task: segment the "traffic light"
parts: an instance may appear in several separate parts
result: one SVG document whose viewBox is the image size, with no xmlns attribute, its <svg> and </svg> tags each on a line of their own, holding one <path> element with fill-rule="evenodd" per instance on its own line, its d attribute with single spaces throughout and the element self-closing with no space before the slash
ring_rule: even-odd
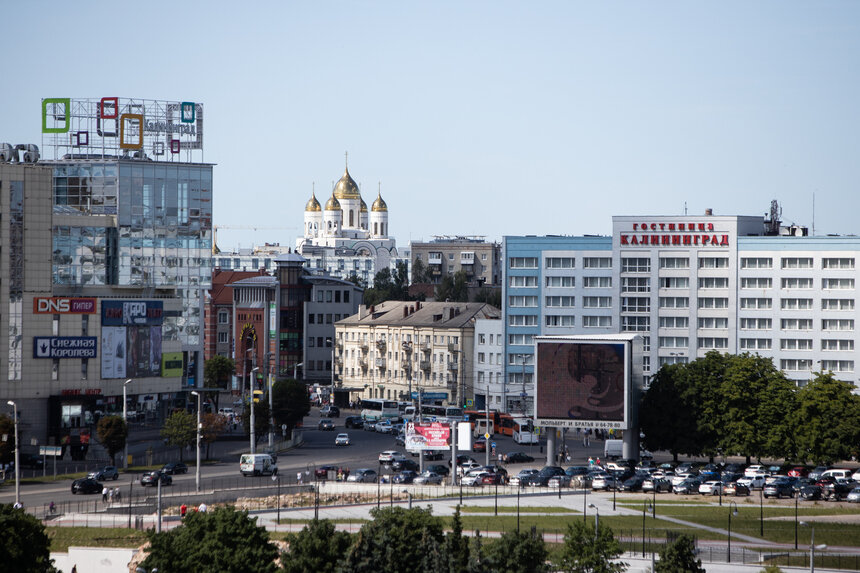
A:
<svg viewBox="0 0 860 573">
<path fill-rule="evenodd" d="M 254 403 L 259 403 L 260 399 L 260 397 L 265 393 L 261 390 L 255 390 L 253 391 L 254 397 Z"/>
</svg>

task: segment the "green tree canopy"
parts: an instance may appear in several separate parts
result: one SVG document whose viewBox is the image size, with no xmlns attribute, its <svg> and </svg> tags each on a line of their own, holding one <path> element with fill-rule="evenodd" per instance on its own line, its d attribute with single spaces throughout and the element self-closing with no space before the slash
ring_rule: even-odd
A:
<svg viewBox="0 0 860 573">
<path fill-rule="evenodd" d="M 700 445 L 697 439 L 698 417 L 696 393 L 697 389 L 684 374 L 683 369 L 685 365 L 675 364 L 661 367 L 652 380 L 649 388 L 642 399 L 640 411 L 640 427 L 645 436 L 645 446 L 652 451 L 669 450 L 676 462 L 680 454 L 700 454 Z"/>
<path fill-rule="evenodd" d="M 445 275 L 436 287 L 434 296 L 437 301 L 468 302 L 469 293 L 468 290 L 468 278 L 465 271 L 461 270 L 452 275 Z"/>
<path fill-rule="evenodd" d="M 430 509 L 415 508 L 410 510 L 399 507 L 370 510 L 374 520 L 363 525 L 347 555 L 342 567 L 342 571 L 352 573 L 375 573 L 379 571 L 412 571 L 417 564 L 433 565 L 426 560 L 433 560 L 433 555 L 437 555 L 444 542 L 442 523 L 440 519 L 432 515 Z"/>
<path fill-rule="evenodd" d="M 793 426 L 796 430 L 797 456 L 802 462 L 810 461 L 827 464 L 846 459 L 859 454 L 860 442 L 860 397 L 853 394 L 851 385 L 835 379 L 832 373 L 818 373 L 815 379 L 799 390 L 796 402 L 797 406 L 791 416 Z"/>
<path fill-rule="evenodd" d="M 261 398 L 254 405 L 254 416 L 255 442 L 259 442 L 264 436 L 267 436 L 270 428 L 270 410 L 267 400 Z M 250 435 L 250 422 L 251 418 L 250 411 L 250 405 L 246 403 L 242 417 L 244 431 Z"/>
<path fill-rule="evenodd" d="M 231 359 L 227 357 L 216 355 L 207 360 L 204 365 L 204 388 L 211 389 L 206 394 L 214 403 L 216 413 L 219 407 L 220 397 L 220 390 L 225 390 L 231 388 L 231 378 L 235 371 L 235 362 Z"/>
<path fill-rule="evenodd" d="M 179 450 L 179 455 L 181 461 L 183 458 L 183 451 L 185 447 L 196 443 L 196 417 L 184 410 L 177 410 L 166 419 L 160 433 L 162 437 L 166 440 L 167 445 L 176 446 Z"/>
<path fill-rule="evenodd" d="M 550 570 L 547 564 L 548 552 L 542 537 L 533 526 L 529 532 L 512 531 L 503 533 L 499 539 L 485 546 L 485 565 L 489 571 L 501 571 L 513 573 L 543 573 Z"/>
<path fill-rule="evenodd" d="M 278 428 L 285 424 L 289 433 L 310 413 L 310 404 L 307 387 L 304 383 L 291 379 L 277 380 L 272 387 L 272 406 L 275 424 Z"/>
<path fill-rule="evenodd" d="M 148 571 L 156 567 L 160 571 L 169 571 L 173 573 L 274 573 L 277 569 L 274 561 L 278 555 L 277 547 L 271 543 L 266 529 L 256 524 L 256 518 L 249 518 L 247 511 L 237 512 L 233 507 L 220 507 L 205 513 L 190 512 L 181 526 L 158 533 L 150 529 L 147 534 L 151 543 L 149 554 L 141 565 Z"/>
<path fill-rule="evenodd" d="M 502 292 L 500 288 L 490 287 L 483 287 L 475 294 L 474 301 L 477 302 L 483 302 L 500 309 L 502 308 Z"/>
<path fill-rule="evenodd" d="M 227 425 L 227 418 L 223 415 L 211 413 L 206 413 L 201 415 L 201 437 L 206 446 L 206 459 L 209 460 L 209 452 L 211 444 L 215 441 L 219 435 L 223 433 Z"/>
<path fill-rule="evenodd" d="M 106 449 L 111 459 L 111 465 L 115 465 L 115 455 L 125 447 L 128 433 L 127 425 L 121 416 L 112 415 L 110 416 L 104 416 L 99 419 L 96 429 L 98 439 Z"/>
<path fill-rule="evenodd" d="M 659 560 L 655 565 L 655 573 L 705 573 L 705 569 L 702 567 L 701 560 L 696 558 L 695 545 L 693 538 L 687 534 L 681 534 L 673 541 L 660 550 L 659 555 Z"/>
<path fill-rule="evenodd" d="M 282 554 L 281 559 L 285 573 L 302 573 L 311 571 L 318 573 L 334 573 L 340 561 L 344 556 L 352 542 L 350 533 L 336 531 L 334 524 L 328 520 L 312 520 L 298 533 L 288 536 L 289 551 Z"/>
<path fill-rule="evenodd" d="M 38 519 L 21 509 L 16 509 L 10 504 L 1 504 L 0 509 L 0 540 L 0 561 L 5 571 L 20 573 L 56 573 L 50 554 L 50 541 L 46 533 L 46 528 Z"/>
<path fill-rule="evenodd" d="M 463 571 L 467 569 L 469 562 L 470 552 L 469 541 L 467 537 L 463 535 L 460 510 L 460 506 L 457 505 L 452 521 L 452 530 L 445 535 L 445 551 L 448 561 L 448 569 L 451 571 Z"/>
<path fill-rule="evenodd" d="M 568 529 L 565 535 L 559 563 L 557 565 L 561 571 L 580 573 L 620 573 L 627 570 L 627 564 L 622 562 L 612 562 L 622 554 L 619 542 L 615 539 L 612 531 L 608 526 L 601 524 L 595 536 L 595 526 L 578 520 L 568 523 Z"/>
<path fill-rule="evenodd" d="M 420 259 L 415 259 L 412 265 L 412 284 L 430 282 L 428 278 L 428 271 L 426 266 L 424 262 Z"/>
</svg>

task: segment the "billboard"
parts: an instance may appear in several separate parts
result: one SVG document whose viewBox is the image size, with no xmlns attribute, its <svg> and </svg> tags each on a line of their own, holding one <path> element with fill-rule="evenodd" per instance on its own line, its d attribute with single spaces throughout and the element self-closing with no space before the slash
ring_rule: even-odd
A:
<svg viewBox="0 0 860 573">
<path fill-rule="evenodd" d="M 96 298 L 46 297 L 34 297 L 33 302 L 33 310 L 34 314 L 92 314 L 96 312 Z"/>
<path fill-rule="evenodd" d="M 153 377 L 162 376 L 162 339 L 163 301 L 103 300 L 101 304 L 102 316 L 102 349 L 101 372 L 102 378 L 132 378 Z"/>
<path fill-rule="evenodd" d="M 37 359 L 65 359 L 69 358 L 82 359 L 96 358 L 97 353 L 97 337 L 76 337 L 66 336 L 62 337 L 48 336 L 36 336 L 33 340 L 33 357 Z"/>
<path fill-rule="evenodd" d="M 425 450 L 445 450 L 450 448 L 450 425 L 437 422 L 421 425 L 410 422 L 406 424 L 405 439 L 405 446 L 406 450 L 411 452 Z"/>
<path fill-rule="evenodd" d="M 162 364 L 161 375 L 164 377 L 180 377 L 184 374 L 183 367 L 184 369 L 183 352 L 164 352 L 162 355 Z"/>
<path fill-rule="evenodd" d="M 634 366 L 633 351 L 633 335 L 615 335 L 599 337 L 536 337 L 537 359 L 535 397 L 535 417 L 537 425 L 548 427 L 574 427 L 628 429 L 631 424 L 632 379 Z"/>
</svg>

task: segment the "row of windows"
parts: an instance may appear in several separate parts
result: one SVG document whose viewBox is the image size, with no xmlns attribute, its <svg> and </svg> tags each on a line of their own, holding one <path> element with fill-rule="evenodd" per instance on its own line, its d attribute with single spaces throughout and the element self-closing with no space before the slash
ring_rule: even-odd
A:
<svg viewBox="0 0 860 573">
<path fill-rule="evenodd" d="M 608 316 L 595 316 L 585 315 L 581 317 L 582 323 L 582 327 L 589 328 L 608 328 L 612 326 L 612 317 Z M 545 318 L 545 323 L 547 327 L 575 327 L 575 316 L 569 315 L 547 315 Z"/>
<path fill-rule="evenodd" d="M 821 371 L 844 372 L 854 372 L 854 361 L 848 360 L 822 360 L 820 364 Z M 810 359 L 781 359 L 780 364 L 781 370 L 808 371 L 812 371 L 814 362 Z"/>
<path fill-rule="evenodd" d="M 317 292 L 317 302 L 321 303 L 324 302 L 330 303 L 332 302 L 339 303 L 342 301 L 346 303 L 350 302 L 350 289 L 341 290 L 319 289 Z"/>
<path fill-rule="evenodd" d="M 813 319 L 807 318 L 786 318 L 780 320 L 780 326 L 781 330 L 813 330 Z M 821 330 L 854 331 L 854 319 L 821 319 Z M 740 318 L 740 330 L 770 330 L 772 327 L 772 319 L 768 318 Z"/>
<path fill-rule="evenodd" d="M 784 269 L 810 269 L 814 268 L 814 262 L 812 257 L 784 257 L 780 259 L 780 266 Z M 855 259 L 844 257 L 830 257 L 822 259 L 822 269 L 842 269 L 849 270 L 855 268 Z M 765 257 L 751 257 L 747 258 L 741 258 L 741 269 L 769 269 L 773 268 L 773 259 Z"/>
<path fill-rule="evenodd" d="M 566 269 L 570 269 L 575 268 L 575 257 L 545 257 L 545 268 Z M 514 269 L 537 269 L 539 260 L 537 257 L 511 257 L 509 260 L 509 268 Z M 590 269 L 607 269 L 612 268 L 612 257 L 583 257 L 583 268 Z"/>
<path fill-rule="evenodd" d="M 575 277 L 569 276 L 546 276 L 544 285 L 548 288 L 576 288 L 576 281 Z M 510 276 L 508 282 L 509 286 L 513 288 L 538 288 L 538 277 L 534 276 Z M 583 288 L 612 288 L 612 277 L 583 277 Z"/>
</svg>

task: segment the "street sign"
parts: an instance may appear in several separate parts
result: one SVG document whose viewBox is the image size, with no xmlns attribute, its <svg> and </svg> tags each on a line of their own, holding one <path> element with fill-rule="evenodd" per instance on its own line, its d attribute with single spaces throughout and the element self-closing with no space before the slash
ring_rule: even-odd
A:
<svg viewBox="0 0 860 573">
<path fill-rule="evenodd" d="M 496 448 L 496 442 L 492 442 L 491 444 L 491 448 Z"/>
<path fill-rule="evenodd" d="M 473 405 L 473 399 L 467 399 L 466 402 L 466 406 L 468 407 L 472 407 Z"/>
<path fill-rule="evenodd" d="M 39 455 L 44 456 L 61 456 L 61 446 L 40 446 L 39 451 Z"/>
<path fill-rule="evenodd" d="M 485 433 L 484 435 L 485 439 L 489 439 L 490 438 L 490 434 L 489 433 Z"/>
</svg>

